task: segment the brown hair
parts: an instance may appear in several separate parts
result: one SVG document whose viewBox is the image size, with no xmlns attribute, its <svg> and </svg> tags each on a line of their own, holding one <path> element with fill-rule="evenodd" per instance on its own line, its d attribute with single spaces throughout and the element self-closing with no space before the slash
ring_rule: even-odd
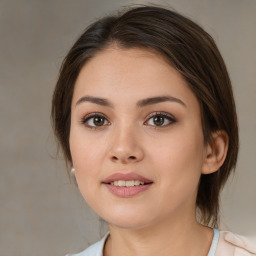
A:
<svg viewBox="0 0 256 256">
<path fill-rule="evenodd" d="M 132 8 L 120 14 L 103 18 L 99 20 L 86 29 L 70 50 L 63 62 L 52 100 L 52 120 L 56 136 L 62 148 L 66 160 L 72 164 L 69 143 L 71 104 L 75 82 L 81 69 L 86 62 L 102 50 L 114 44 L 126 49 L 138 47 L 155 51 L 164 56 L 175 69 L 181 74 L 196 96 L 201 106 L 202 124 L 205 143 L 210 143 L 212 133 L 219 130 L 225 130 L 229 137 L 229 149 L 224 163 L 216 173 L 201 175 L 196 203 L 200 213 L 202 223 L 216 227 L 218 223 L 219 199 L 220 191 L 236 164 L 238 149 L 238 132 L 237 119 L 230 79 L 224 62 L 218 49 L 211 36 L 191 20 L 173 11 L 159 7 L 147 6 Z"/>
</svg>

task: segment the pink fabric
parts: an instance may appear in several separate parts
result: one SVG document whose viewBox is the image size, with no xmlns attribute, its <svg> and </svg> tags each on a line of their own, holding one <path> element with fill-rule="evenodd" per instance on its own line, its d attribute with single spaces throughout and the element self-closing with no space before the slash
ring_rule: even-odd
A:
<svg viewBox="0 0 256 256">
<path fill-rule="evenodd" d="M 242 236 L 226 231 L 220 231 L 220 235 L 218 244 L 215 256 L 249 256 L 256 255 L 256 237 L 252 238 Z"/>
</svg>

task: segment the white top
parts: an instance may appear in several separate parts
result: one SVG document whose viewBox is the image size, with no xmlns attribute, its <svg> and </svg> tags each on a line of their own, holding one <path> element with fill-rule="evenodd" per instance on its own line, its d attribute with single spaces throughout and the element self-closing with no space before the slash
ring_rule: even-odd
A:
<svg viewBox="0 0 256 256">
<path fill-rule="evenodd" d="M 207 256 L 249 256 L 256 255 L 256 239 L 251 239 L 241 236 L 235 234 L 227 231 L 220 231 L 214 228 L 214 235 L 211 246 L 209 252 Z M 110 233 L 107 233 L 102 239 L 89 247 L 85 250 L 77 254 L 69 254 L 65 256 L 103 256 L 103 251 L 104 245 L 106 240 Z"/>
</svg>

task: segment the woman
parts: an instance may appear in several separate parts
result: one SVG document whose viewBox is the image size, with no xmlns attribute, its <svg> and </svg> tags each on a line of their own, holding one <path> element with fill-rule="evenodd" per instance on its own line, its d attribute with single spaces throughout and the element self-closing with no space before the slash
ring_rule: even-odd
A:
<svg viewBox="0 0 256 256">
<path fill-rule="evenodd" d="M 219 193 L 236 164 L 238 149 L 238 133 L 236 112 L 230 80 L 223 60 L 212 38 L 197 24 L 175 12 L 161 8 L 148 6 L 131 9 L 119 15 L 104 18 L 91 25 L 76 42 L 63 62 L 53 98 L 52 114 L 55 132 L 62 148 L 66 159 L 70 164 L 80 190 L 84 198 L 94 211 L 109 224 L 109 233 L 100 241 L 78 255 L 102 255 L 106 256 L 125 255 L 209 255 L 253 255 L 254 249 L 241 237 L 228 232 L 219 232 L 218 227 Z"/>
</svg>

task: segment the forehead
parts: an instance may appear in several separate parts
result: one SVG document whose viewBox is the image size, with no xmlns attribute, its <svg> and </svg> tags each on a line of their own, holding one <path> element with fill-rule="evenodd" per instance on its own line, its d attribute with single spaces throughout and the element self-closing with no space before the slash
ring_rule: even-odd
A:
<svg viewBox="0 0 256 256">
<path fill-rule="evenodd" d="M 136 98 L 152 97 L 156 95 L 161 95 L 170 94 L 173 96 L 180 97 L 187 101 L 195 100 L 195 96 L 179 72 L 172 67 L 163 56 L 155 52 L 143 49 L 136 48 L 128 49 L 123 49 L 116 47 L 111 47 L 100 52 L 86 63 L 82 68 L 75 84 L 74 99 L 84 94 L 99 96 L 107 98 L 112 97 L 117 97 L 119 98 L 123 96 L 130 97 L 130 99 Z"/>
</svg>

